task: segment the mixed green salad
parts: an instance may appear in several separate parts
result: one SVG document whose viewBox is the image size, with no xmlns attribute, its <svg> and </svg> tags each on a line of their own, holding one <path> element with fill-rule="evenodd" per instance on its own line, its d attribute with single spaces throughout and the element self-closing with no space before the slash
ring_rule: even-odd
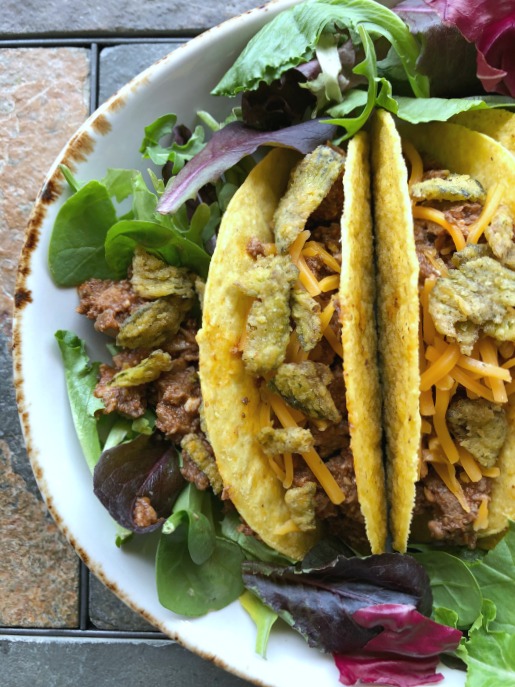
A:
<svg viewBox="0 0 515 687">
<path fill-rule="evenodd" d="M 72 193 L 58 212 L 49 247 L 49 270 L 58 287 L 80 287 L 87 282 L 121 283 L 136 271 L 135 256 L 145 255 L 145 269 L 180 277 L 182 318 L 174 326 L 182 347 L 190 352 L 189 367 L 195 366 L 194 335 L 201 318 L 202 293 L 220 220 L 231 198 L 266 146 L 286 146 L 307 153 L 326 140 L 339 144 L 365 126 L 374 109 L 379 106 L 412 123 L 446 119 L 464 110 L 512 106 L 515 93 L 515 53 L 510 49 L 515 17 L 514 3 L 468 2 L 466 15 L 459 11 L 464 2 L 408 0 L 390 10 L 371 0 L 308 0 L 278 14 L 255 36 L 218 84 L 213 84 L 213 94 L 227 98 L 227 120 L 218 123 L 206 112 L 197 112 L 199 123 L 192 132 L 172 114 L 165 114 L 142 131 L 141 155 L 163 173 L 109 168 L 102 179 L 83 181 L 62 167 Z M 333 655 L 343 684 L 368 683 L 407 686 L 439 681 L 436 668 L 440 658 L 467 669 L 467 685 L 515 685 L 515 523 L 491 551 L 447 550 L 418 546 L 407 555 L 392 553 L 362 557 L 340 542 L 324 540 L 298 565 L 286 559 L 246 532 L 236 511 L 225 507 L 215 477 L 207 490 L 184 478 L 184 438 L 172 440 L 162 431 L 154 403 L 149 402 L 137 417 L 107 408 L 105 395 L 97 393 L 102 364 L 90 361 L 85 342 L 68 330 L 55 333 L 62 356 L 73 419 L 97 495 L 119 526 L 117 544 L 155 530 L 160 530 L 156 559 L 157 590 L 162 605 L 181 615 L 198 616 L 239 599 L 257 625 L 256 650 L 265 657 L 268 635 L 279 616 L 305 637 L 309 645 Z M 160 375 L 171 369 L 174 354 L 160 357 L 152 353 L 116 370 L 114 387 L 128 389 L 157 383 Z M 107 345 L 110 356 L 124 356 L 124 347 L 115 336 Z"/>
</svg>

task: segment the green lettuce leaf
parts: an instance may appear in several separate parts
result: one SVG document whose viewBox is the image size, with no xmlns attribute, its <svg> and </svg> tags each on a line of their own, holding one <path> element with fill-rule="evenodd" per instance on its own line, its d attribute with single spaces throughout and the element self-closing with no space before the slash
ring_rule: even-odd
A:
<svg viewBox="0 0 515 687">
<path fill-rule="evenodd" d="M 257 631 L 255 649 L 256 653 L 264 658 L 266 657 L 266 651 L 271 629 L 275 622 L 278 618 L 278 614 L 262 602 L 263 601 L 247 590 L 240 596 L 240 602 L 242 606 L 249 615 L 256 626 Z"/>
<path fill-rule="evenodd" d="M 397 54 L 415 95 L 419 97 L 429 97 L 429 80 L 417 72 L 416 65 L 420 52 L 420 46 L 403 21 L 390 10 L 370 0 L 315 0 L 297 5 L 279 14 L 253 37 L 231 68 L 213 90 L 213 94 L 233 96 L 242 91 L 256 89 L 261 81 L 269 84 L 287 70 L 312 59 L 323 32 L 335 26 L 357 35 L 359 26 L 374 39 L 381 36 L 388 40 Z"/>
<path fill-rule="evenodd" d="M 77 435 L 88 466 L 92 472 L 101 454 L 101 448 L 95 416 L 96 412 L 104 407 L 102 401 L 94 396 L 93 392 L 97 382 L 99 363 L 91 363 L 86 351 L 84 341 L 70 331 L 60 330 L 55 333 L 55 337 L 58 343 L 64 366 L 66 383 L 72 416 Z"/>
</svg>

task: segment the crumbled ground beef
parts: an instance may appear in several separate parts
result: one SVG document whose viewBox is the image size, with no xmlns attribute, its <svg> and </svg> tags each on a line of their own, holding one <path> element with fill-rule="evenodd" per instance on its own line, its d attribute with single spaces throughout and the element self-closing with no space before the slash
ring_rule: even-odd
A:
<svg viewBox="0 0 515 687">
<path fill-rule="evenodd" d="M 199 409 L 201 402 L 200 385 L 196 369 L 192 366 L 187 366 L 186 360 L 176 359 L 170 371 L 165 373 L 155 382 L 156 398 L 156 414 L 157 418 L 156 427 L 165 434 L 168 439 L 175 443 L 179 443 L 181 438 L 189 433 L 195 433 L 199 431 L 200 427 Z"/>
<path fill-rule="evenodd" d="M 182 464 L 180 471 L 183 477 L 189 482 L 194 484 L 196 488 L 202 491 L 206 490 L 210 485 L 208 477 L 196 464 L 184 450 L 182 453 Z"/>
<path fill-rule="evenodd" d="M 126 417 L 135 419 L 142 416 L 147 408 L 146 385 L 141 385 L 133 387 L 112 387 L 108 384 L 119 370 L 103 363 L 100 367 L 100 378 L 95 388 L 94 395 L 102 400 L 106 409 L 102 410 L 106 414 L 117 412 Z"/>
<path fill-rule="evenodd" d="M 90 279 L 78 287 L 78 293 L 80 300 L 77 312 L 95 321 L 94 326 L 96 330 L 110 336 L 115 337 L 119 331 L 121 325 L 126 318 L 146 301 L 138 296 L 133 290 L 129 280 L 114 281 L 110 280 Z"/>
<path fill-rule="evenodd" d="M 477 542 L 477 534 L 474 530 L 473 524 L 477 516 L 479 507 L 485 498 L 489 499 L 491 488 L 491 479 L 483 478 L 478 482 L 463 483 L 462 486 L 466 499 L 470 506 L 470 513 L 465 512 L 454 495 L 447 488 L 438 476 L 430 469 L 426 477 L 417 484 L 415 516 L 422 517 L 426 522 L 431 538 L 449 545 L 467 546 L 474 549 Z"/>
<path fill-rule="evenodd" d="M 198 329 L 198 323 L 196 319 L 190 318 L 183 322 L 175 337 L 169 341 L 165 342 L 161 347 L 163 350 L 171 355 L 172 359 L 180 359 L 188 363 L 198 362 L 198 345 L 196 340 L 196 336 Z"/>
<path fill-rule="evenodd" d="M 264 244 L 256 237 L 252 237 L 247 243 L 246 247 L 246 251 L 248 255 L 254 259 L 256 259 L 260 256 L 265 256 L 266 252 Z"/>
<path fill-rule="evenodd" d="M 364 520 L 358 500 L 353 458 L 350 448 L 346 447 L 326 462 L 327 466 L 345 495 L 345 500 L 341 505 L 337 506 L 332 503 L 322 487 L 318 486 L 315 498 L 315 511 L 318 518 L 326 523 L 330 532 L 334 535 L 360 550 L 367 549 Z M 314 475 L 300 457 L 296 459 L 293 487 L 299 487 L 310 481 L 315 481 Z"/>
</svg>

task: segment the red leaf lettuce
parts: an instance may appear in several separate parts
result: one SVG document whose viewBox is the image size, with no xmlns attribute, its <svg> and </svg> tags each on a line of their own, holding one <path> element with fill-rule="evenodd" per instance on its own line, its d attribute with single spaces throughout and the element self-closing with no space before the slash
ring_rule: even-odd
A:
<svg viewBox="0 0 515 687">
<path fill-rule="evenodd" d="M 428 5 L 436 10 L 444 23 L 456 26 L 466 39 L 476 45 L 477 53 L 477 75 L 487 92 L 495 92 L 515 97 L 515 7 L 512 0 L 424 0 Z"/>
</svg>

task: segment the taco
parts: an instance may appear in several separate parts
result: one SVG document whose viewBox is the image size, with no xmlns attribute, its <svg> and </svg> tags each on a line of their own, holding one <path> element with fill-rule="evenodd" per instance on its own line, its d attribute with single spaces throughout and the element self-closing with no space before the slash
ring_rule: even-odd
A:
<svg viewBox="0 0 515 687">
<path fill-rule="evenodd" d="M 300 559 L 327 530 L 357 547 L 379 552 L 384 549 L 386 536 L 386 500 L 381 452 L 380 397 L 376 359 L 373 260 L 367 135 L 362 132 L 349 143 L 346 152 L 326 144 L 305 157 L 284 148 L 274 149 L 256 166 L 234 196 L 224 216 L 210 267 L 203 306 L 203 324 L 198 336 L 204 421 L 224 485 L 224 494 L 238 510 L 246 525 L 271 547 L 293 559 Z"/>
<path fill-rule="evenodd" d="M 515 246 L 513 239 L 515 215 L 515 160 L 505 148 L 487 136 L 455 124 L 441 123 L 396 127 L 392 116 L 379 110 L 373 123 L 372 160 L 378 263 L 378 306 L 380 365 L 384 389 L 384 421 L 387 449 L 387 476 L 393 546 L 405 552 L 411 529 L 411 537 L 473 547 L 481 540 L 501 532 L 515 515 L 515 387 L 510 371 L 515 365 Z"/>
</svg>

